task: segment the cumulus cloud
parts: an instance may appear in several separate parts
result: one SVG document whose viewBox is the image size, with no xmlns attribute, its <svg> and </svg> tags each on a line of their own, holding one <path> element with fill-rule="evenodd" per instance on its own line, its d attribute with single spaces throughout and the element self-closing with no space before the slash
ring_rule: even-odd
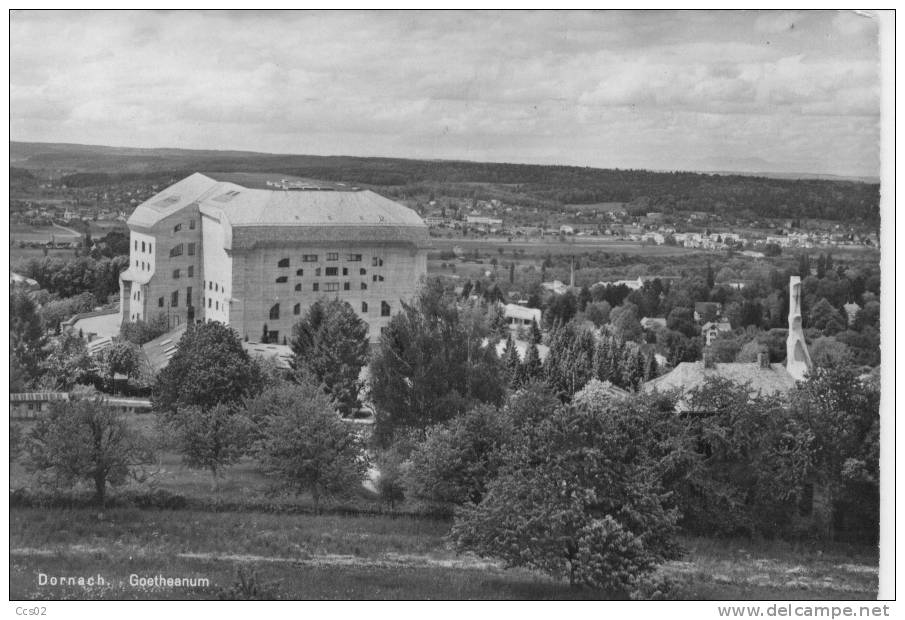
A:
<svg viewBox="0 0 905 620">
<path fill-rule="evenodd" d="M 758 156 L 788 170 L 872 174 L 878 166 L 879 79 L 875 21 L 850 12 L 356 12 L 257 13 L 17 12 L 11 18 L 10 100 L 12 139 L 317 153 L 466 158 L 616 166 L 683 167 L 711 153 Z M 844 145 L 833 162 L 826 158 L 827 141 Z"/>
</svg>

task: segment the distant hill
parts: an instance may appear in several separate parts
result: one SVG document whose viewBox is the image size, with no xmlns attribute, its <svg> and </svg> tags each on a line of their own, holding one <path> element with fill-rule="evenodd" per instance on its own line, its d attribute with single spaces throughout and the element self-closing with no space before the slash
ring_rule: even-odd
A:
<svg viewBox="0 0 905 620">
<path fill-rule="evenodd" d="M 733 173 L 662 172 L 581 167 L 457 161 L 341 156 L 320 156 L 208 150 L 125 148 L 87 145 L 10 142 L 11 166 L 56 177 L 78 174 L 78 184 L 115 181 L 117 177 L 137 175 L 157 178 L 199 171 L 243 172 L 274 172 L 372 187 L 391 197 L 408 197 L 426 195 L 501 199 L 505 201 L 546 208 L 595 203 L 634 203 L 656 211 L 703 211 L 749 218 L 814 218 L 861 222 L 871 225 L 879 223 L 879 184 L 848 180 L 782 178 Z M 91 174 L 102 173 L 93 182 Z"/>
</svg>

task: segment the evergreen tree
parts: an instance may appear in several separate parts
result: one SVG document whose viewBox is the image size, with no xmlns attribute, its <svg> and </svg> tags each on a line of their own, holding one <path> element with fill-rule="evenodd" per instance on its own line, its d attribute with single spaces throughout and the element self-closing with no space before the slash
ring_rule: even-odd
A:
<svg viewBox="0 0 905 620">
<path fill-rule="evenodd" d="M 360 386 L 359 377 L 362 367 L 368 362 L 369 352 L 368 326 L 357 314 L 350 304 L 340 299 L 317 300 L 293 328 L 292 347 L 294 368 L 309 372 L 346 411 L 357 409 Z"/>
<path fill-rule="evenodd" d="M 542 378 L 543 370 L 538 347 L 534 341 L 529 343 L 524 360 L 520 368 L 520 382 L 523 386 L 528 383 Z"/>
<path fill-rule="evenodd" d="M 715 281 L 714 272 L 711 264 L 708 260 L 706 271 L 706 282 L 708 290 L 713 289 L 715 285 Z"/>
<path fill-rule="evenodd" d="M 510 386 L 515 386 L 520 378 L 521 360 L 520 360 L 517 348 L 511 336 L 509 336 L 503 354 L 503 361 L 506 368 Z"/>
<path fill-rule="evenodd" d="M 528 339 L 531 343 L 538 344 L 542 343 L 542 334 L 539 326 L 536 320 L 532 319 Z"/>
</svg>

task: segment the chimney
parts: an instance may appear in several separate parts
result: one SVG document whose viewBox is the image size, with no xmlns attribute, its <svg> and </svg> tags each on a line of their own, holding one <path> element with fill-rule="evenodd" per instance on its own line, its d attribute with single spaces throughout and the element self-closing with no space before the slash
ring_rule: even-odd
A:
<svg viewBox="0 0 905 620">
<path fill-rule="evenodd" d="M 802 328 L 801 305 L 801 280 L 799 276 L 791 276 L 790 281 L 790 296 L 789 327 L 787 339 L 787 348 L 786 369 L 795 380 L 803 380 L 812 367 Z"/>
<path fill-rule="evenodd" d="M 703 354 L 703 361 L 705 369 L 715 369 L 715 364 L 712 353 L 706 350 Z"/>
<path fill-rule="evenodd" d="M 760 352 L 757 356 L 758 367 L 761 369 L 770 369 L 771 367 L 769 359 L 769 354 L 765 352 Z"/>
</svg>

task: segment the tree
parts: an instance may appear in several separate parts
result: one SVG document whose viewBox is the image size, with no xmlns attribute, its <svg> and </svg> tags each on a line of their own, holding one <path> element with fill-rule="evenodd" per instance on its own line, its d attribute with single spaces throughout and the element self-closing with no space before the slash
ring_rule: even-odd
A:
<svg viewBox="0 0 905 620">
<path fill-rule="evenodd" d="M 259 366 L 243 348 L 236 332 L 220 322 L 190 324 L 179 341 L 177 350 L 166 368 L 159 373 L 152 389 L 152 399 L 155 409 L 169 415 L 178 415 L 179 409 L 195 405 L 203 409 L 209 409 L 220 403 L 231 404 L 260 391 L 263 379 Z"/>
<path fill-rule="evenodd" d="M 536 320 L 532 318 L 529 333 L 528 340 L 532 343 L 537 344 L 541 344 L 542 340 L 542 334 L 539 326 Z"/>
<path fill-rule="evenodd" d="M 626 302 L 621 305 L 614 308 L 610 314 L 610 321 L 612 325 L 613 331 L 617 338 L 623 341 L 630 340 L 636 340 L 641 337 L 643 330 L 640 323 L 637 306 L 629 302 Z"/>
<path fill-rule="evenodd" d="M 502 460 L 501 450 L 511 438 L 511 426 L 498 409 L 488 405 L 479 405 L 463 415 L 427 429 L 424 439 L 411 454 L 411 463 L 405 479 L 409 497 L 424 501 L 435 509 L 449 510 L 452 506 L 480 502 L 487 485 L 496 475 Z"/>
<path fill-rule="evenodd" d="M 543 368 L 539 353 L 538 344 L 530 340 L 523 360 L 519 372 L 519 380 L 520 384 L 525 384 L 532 381 L 541 379 L 543 375 Z"/>
<path fill-rule="evenodd" d="M 824 336 L 814 340 L 808 347 L 810 356 L 813 364 L 817 367 L 826 368 L 847 367 L 853 365 L 853 355 L 848 345 L 845 344 L 830 336 Z"/>
<path fill-rule="evenodd" d="M 348 302 L 338 299 L 327 300 L 321 299 L 311 305 L 305 315 L 293 328 L 292 347 L 294 368 L 309 371 L 344 410 L 356 410 L 359 405 L 359 375 L 369 356 L 368 326 L 357 314 Z"/>
<path fill-rule="evenodd" d="M 563 401 L 567 401 L 595 375 L 594 361 L 596 349 L 596 341 L 591 330 L 576 326 L 573 321 L 556 329 L 550 337 L 548 354 L 543 365 L 544 379 Z"/>
<path fill-rule="evenodd" d="M 605 301 L 600 301 L 596 302 L 592 302 L 587 304 L 584 310 L 584 316 L 596 326 L 594 327 L 601 327 L 609 321 L 611 310 L 611 306 Z"/>
<path fill-rule="evenodd" d="M 682 475 L 674 478 L 667 486 L 673 493 L 685 527 L 697 532 L 718 532 L 729 535 L 763 535 L 790 530 L 797 516 L 810 458 L 810 432 L 808 427 L 789 417 L 781 396 L 753 393 L 748 386 L 712 376 L 701 386 L 690 391 L 684 398 L 684 428 L 674 431 L 694 454 Z"/>
<path fill-rule="evenodd" d="M 821 298 L 811 307 L 808 317 L 809 327 L 817 329 L 828 335 L 832 335 L 846 329 L 846 321 L 838 310 L 831 305 L 825 298 Z"/>
<path fill-rule="evenodd" d="M 85 342 L 76 335 L 65 331 L 59 335 L 53 338 L 46 350 L 46 356 L 41 363 L 46 378 L 57 384 L 61 390 L 69 390 L 79 383 L 88 383 L 93 364 L 92 360 L 87 352 Z"/>
<path fill-rule="evenodd" d="M 813 370 L 791 395 L 791 417 L 812 433 L 811 458 L 808 474 L 814 489 L 815 516 L 825 535 L 831 536 L 835 530 L 847 530 L 849 534 L 873 542 L 878 534 L 879 516 L 879 414 L 880 392 L 878 382 L 860 380 L 850 368 L 818 368 Z"/>
<path fill-rule="evenodd" d="M 315 511 L 319 511 L 322 501 L 347 495 L 361 483 L 368 468 L 368 462 L 360 437 L 335 412 L 330 398 L 313 382 L 303 380 L 300 384 L 282 388 L 290 405 L 288 409 L 268 416 L 262 422 L 261 436 L 255 450 L 265 472 L 276 480 L 276 487 L 297 494 L 308 491 L 314 503 Z"/>
<path fill-rule="evenodd" d="M 248 448 L 251 435 L 252 424 L 249 419 L 226 404 L 221 403 L 207 409 L 196 406 L 187 407 L 178 418 L 171 418 L 170 430 L 175 438 L 177 447 L 183 456 L 183 462 L 189 467 L 208 470 L 211 474 L 213 488 L 217 489 L 222 469 L 238 462 Z"/>
<path fill-rule="evenodd" d="M 550 303 L 546 314 L 546 318 L 548 325 L 553 326 L 559 323 L 565 324 L 574 317 L 578 310 L 578 303 L 574 294 L 570 290 L 560 295 L 555 295 Z"/>
<path fill-rule="evenodd" d="M 616 403 L 598 408 L 563 406 L 536 426 L 526 439 L 509 449 L 499 475 L 489 485 L 480 503 L 465 506 L 458 515 L 450 535 L 457 549 L 503 560 L 507 566 L 524 566 L 569 579 L 570 585 L 598 588 L 622 597 L 634 588 L 637 579 L 676 552 L 673 541 L 675 514 L 668 509 L 654 478 L 647 473 L 650 462 L 645 452 L 636 448 Z"/>
<path fill-rule="evenodd" d="M 678 331 L 690 338 L 696 336 L 699 332 L 694 320 L 693 311 L 686 307 L 677 306 L 672 309 L 667 317 L 667 325 L 668 329 Z"/>
<path fill-rule="evenodd" d="M 521 363 L 517 348 L 511 336 L 507 338 L 505 347 L 502 355 L 509 381 L 508 382 L 510 386 L 514 386 L 518 380 L 520 375 Z"/>
<path fill-rule="evenodd" d="M 393 316 L 383 334 L 370 367 L 370 394 L 377 411 L 376 436 L 380 442 L 387 442 L 397 430 L 408 428 L 424 428 L 465 412 L 479 402 L 500 405 L 505 393 L 504 367 L 492 346 L 485 341 L 491 337 L 487 307 L 479 303 L 458 307 L 454 294 L 432 279 L 412 304 L 403 304 L 402 311 Z"/>
<path fill-rule="evenodd" d="M 140 354 L 137 346 L 127 341 L 118 341 L 111 344 L 111 346 L 101 352 L 98 357 L 98 363 L 102 375 L 107 378 L 111 391 L 115 391 L 115 374 L 121 374 L 131 378 L 137 374 L 140 366 Z"/>
<path fill-rule="evenodd" d="M 131 342 L 136 345 L 140 346 L 162 335 L 168 331 L 167 320 L 166 314 L 161 312 L 147 321 L 140 320 L 132 322 L 123 323 L 120 330 L 120 337 L 125 340 Z"/>
<path fill-rule="evenodd" d="M 140 468 L 154 462 L 154 455 L 147 441 L 129 428 L 123 415 L 107 404 L 101 396 L 75 395 L 72 400 L 53 402 L 47 416 L 39 419 L 27 438 L 26 450 L 28 455 L 26 465 L 29 470 L 36 473 L 43 484 L 72 485 L 81 480 L 93 482 L 95 494 L 94 500 L 104 507 L 107 485 L 121 485 Z"/>
</svg>

